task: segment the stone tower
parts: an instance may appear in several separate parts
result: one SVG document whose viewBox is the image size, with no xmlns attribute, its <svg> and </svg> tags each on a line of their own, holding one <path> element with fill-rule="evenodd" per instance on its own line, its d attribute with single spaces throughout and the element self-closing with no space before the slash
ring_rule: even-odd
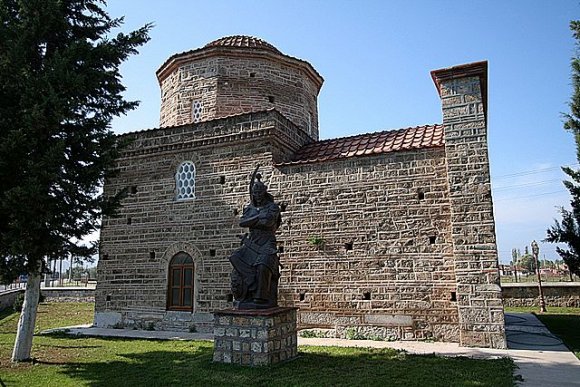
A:
<svg viewBox="0 0 580 387">
<path fill-rule="evenodd" d="M 161 88 L 161 103 L 160 126 L 164 127 L 195 123 L 245 113 L 276 109 L 315 140 L 319 138 L 318 123 L 317 97 L 324 80 L 308 62 L 283 54 L 272 45 L 260 39 L 247 36 L 231 36 L 219 39 L 207 44 L 202 48 L 173 55 L 160 67 L 156 74 Z"/>
</svg>

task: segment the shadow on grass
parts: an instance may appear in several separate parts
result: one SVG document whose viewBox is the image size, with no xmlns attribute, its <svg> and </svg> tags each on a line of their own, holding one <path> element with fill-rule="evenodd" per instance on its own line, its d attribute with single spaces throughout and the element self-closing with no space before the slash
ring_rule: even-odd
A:
<svg viewBox="0 0 580 387">
<path fill-rule="evenodd" d="M 580 353 L 580 315 L 558 314 L 535 314 L 538 319 L 554 334 L 562 339 L 566 346 L 579 357 Z"/>
<path fill-rule="evenodd" d="M 268 367 L 254 368 L 212 363 L 213 343 L 190 342 L 192 346 L 183 351 L 165 350 L 118 354 L 111 361 L 63 364 L 60 371 L 79 384 L 94 386 L 133 386 L 174 385 L 197 386 L 213 385 L 220 386 L 237 386 L 241 385 L 264 386 L 349 386 L 357 385 L 374 386 L 513 386 L 513 363 L 510 359 L 477 360 L 465 358 L 444 358 L 433 356 L 414 356 L 386 349 L 349 349 L 321 347 L 301 347 L 300 356 L 295 360 Z"/>
</svg>

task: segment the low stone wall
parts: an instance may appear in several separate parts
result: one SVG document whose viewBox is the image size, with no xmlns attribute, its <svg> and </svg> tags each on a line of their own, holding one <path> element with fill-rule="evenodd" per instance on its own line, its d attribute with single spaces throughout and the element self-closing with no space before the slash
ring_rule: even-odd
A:
<svg viewBox="0 0 580 387">
<path fill-rule="evenodd" d="M 0 293 L 0 311 L 13 306 L 15 300 L 18 295 L 19 294 L 24 293 L 24 289 L 23 288 L 21 289 L 16 289 L 4 291 Z"/>
<path fill-rule="evenodd" d="M 542 285 L 545 301 L 547 306 L 562 307 L 580 307 L 580 282 L 544 283 L 543 281 Z M 526 307 L 539 305 L 539 291 L 537 283 L 511 283 L 509 284 L 502 284 L 502 293 L 504 306 L 515 307 Z"/>
<path fill-rule="evenodd" d="M 94 288 L 73 287 L 75 288 L 67 287 L 53 287 L 51 288 L 42 288 L 41 291 L 42 295 L 45 297 L 45 301 L 50 302 L 94 302 L 95 290 Z"/>
<path fill-rule="evenodd" d="M 45 301 L 50 302 L 94 302 L 95 288 L 67 287 L 53 287 L 51 288 L 41 288 L 41 294 L 45 297 Z M 21 287 L 20 289 L 16 289 L 0 292 L 0 310 L 2 310 L 13 306 L 15 300 L 18 294 L 24 293 L 25 289 Z"/>
</svg>

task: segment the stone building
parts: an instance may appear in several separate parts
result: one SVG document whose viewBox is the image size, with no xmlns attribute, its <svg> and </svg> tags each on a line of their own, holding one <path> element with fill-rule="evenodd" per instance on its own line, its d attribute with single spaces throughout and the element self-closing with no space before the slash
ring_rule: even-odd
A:
<svg viewBox="0 0 580 387">
<path fill-rule="evenodd" d="M 160 127 L 122 135 L 133 140 L 117 163 L 119 174 L 105 184 L 105 194 L 129 189 L 118 217 L 103 219 L 96 299 L 95 325 L 207 331 L 212 325 L 212 312 L 231 306 L 229 255 L 238 247 L 244 231 L 237 223 L 247 201 L 250 174 L 259 163 L 264 180 L 283 210 L 283 223 L 278 233 L 280 259 L 283 266 L 279 297 L 280 305 L 299 307 L 298 323 L 301 328 L 325 328 L 337 336 L 416 340 L 429 339 L 456 342 L 466 346 L 505 348 L 504 317 L 500 290 L 487 149 L 487 62 L 480 62 L 433 71 L 431 75 L 442 101 L 443 123 L 319 141 L 317 97 L 324 80 L 308 62 L 286 55 L 262 40 L 245 36 L 234 36 L 216 40 L 199 49 L 171 56 L 157 72 L 162 94 Z"/>
</svg>

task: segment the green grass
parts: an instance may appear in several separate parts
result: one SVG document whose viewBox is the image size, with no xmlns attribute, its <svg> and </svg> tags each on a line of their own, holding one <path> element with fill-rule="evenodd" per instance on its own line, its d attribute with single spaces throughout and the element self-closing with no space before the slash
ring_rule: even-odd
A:
<svg viewBox="0 0 580 387">
<path fill-rule="evenodd" d="M 505 308 L 506 312 L 521 312 L 534 313 L 538 318 L 554 335 L 558 336 L 571 351 L 580 359 L 580 308 L 575 308 L 555 307 L 547 306 L 547 313 L 539 313 L 538 307 L 515 307 Z"/>
<path fill-rule="evenodd" d="M 8 313 L 0 314 L 0 382 L 8 386 L 174 386 L 237 386 L 241 385 L 264 386 L 487 386 L 514 386 L 513 362 L 507 358 L 485 360 L 477 359 L 411 355 L 390 349 L 368 349 L 300 346 L 298 360 L 263 368 L 250 368 L 212 363 L 213 343 L 204 341 L 158 341 L 73 337 L 62 335 L 37 336 L 34 340 L 33 353 L 34 363 L 10 364 L 9 359 L 15 334 L 17 316 Z M 39 316 L 39 326 L 43 329 L 62 325 L 70 325 L 91 322 L 92 314 L 90 304 L 76 304 L 75 309 L 68 304 L 42 304 Z M 51 318 L 53 309 L 59 313 L 57 325 Z"/>
</svg>

